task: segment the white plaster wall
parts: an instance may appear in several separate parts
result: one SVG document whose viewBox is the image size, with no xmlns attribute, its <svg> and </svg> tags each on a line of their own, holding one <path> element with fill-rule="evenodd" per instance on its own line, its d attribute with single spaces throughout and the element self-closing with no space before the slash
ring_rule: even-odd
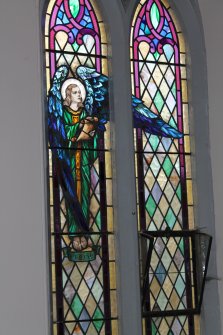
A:
<svg viewBox="0 0 223 335">
<path fill-rule="evenodd" d="M 209 107 L 210 142 L 211 150 L 211 157 L 214 197 L 215 219 L 215 231 L 217 258 L 217 274 L 220 279 L 218 282 L 220 307 L 221 313 L 221 323 L 223 326 L 223 284 L 222 280 L 223 276 L 223 180 L 222 176 L 223 168 L 223 152 L 222 148 L 223 140 L 223 108 L 222 104 L 223 88 L 222 82 L 223 78 L 223 68 L 222 64 L 223 46 L 222 40 L 223 28 L 223 22 L 222 18 L 223 10 L 223 2 L 220 0 L 199 0 L 205 36 L 207 60 L 208 89 Z M 213 312 L 214 312 L 216 306 L 212 306 Z"/>
<path fill-rule="evenodd" d="M 39 14 L 38 1 L 32 0 L 20 0 L 16 1 L 0 0 L 0 100 L 1 104 L 0 111 L 0 222 L 1 229 L 0 234 L 0 335 L 49 335 L 47 329 L 47 309 L 45 251 L 44 231 L 43 182 L 43 152 L 42 145 L 43 141 L 41 103 L 39 33 Z"/>
</svg>

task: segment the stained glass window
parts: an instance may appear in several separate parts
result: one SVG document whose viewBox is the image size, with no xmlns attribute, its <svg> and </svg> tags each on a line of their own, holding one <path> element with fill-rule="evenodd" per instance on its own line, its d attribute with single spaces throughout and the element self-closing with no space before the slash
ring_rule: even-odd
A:
<svg viewBox="0 0 223 335">
<path fill-rule="evenodd" d="M 113 220 L 111 153 L 108 93 L 107 42 L 104 24 L 95 0 L 50 0 L 45 14 L 45 51 L 46 81 L 48 132 L 50 207 L 51 262 L 52 286 L 52 335 L 87 335 L 118 334 L 117 325 L 116 287 Z"/>
<path fill-rule="evenodd" d="M 137 121 L 134 117 L 135 156 L 139 221 L 139 230 L 151 232 L 168 231 L 178 231 L 194 228 L 191 162 L 186 65 L 187 65 L 184 37 L 173 11 L 166 0 L 141 0 L 138 4 L 133 18 L 131 31 L 130 50 L 134 113 Z M 151 316 L 144 319 L 144 334 L 181 334 L 190 335 L 194 334 L 194 317 L 184 315 L 184 310 L 192 308 L 193 299 L 190 278 L 187 274 L 191 266 L 191 262 L 188 256 L 190 245 L 187 239 L 178 237 L 169 238 L 165 237 L 156 237 L 151 259 L 151 263 L 149 275 L 149 295 L 148 308 Z"/>
</svg>

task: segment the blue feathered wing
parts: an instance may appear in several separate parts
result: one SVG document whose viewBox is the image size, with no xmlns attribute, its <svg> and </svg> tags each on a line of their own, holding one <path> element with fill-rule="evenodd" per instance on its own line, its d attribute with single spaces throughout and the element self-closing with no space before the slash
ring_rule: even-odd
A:
<svg viewBox="0 0 223 335">
<path fill-rule="evenodd" d="M 79 66 L 76 71 L 77 76 L 79 77 L 84 84 L 86 89 L 85 110 L 89 116 L 97 117 L 99 121 L 98 125 L 98 129 L 102 131 L 106 130 L 104 125 L 106 124 L 109 119 L 108 93 L 108 77 L 98 72 L 93 68 L 86 67 L 82 66 Z"/>
<path fill-rule="evenodd" d="M 132 96 L 132 107 L 133 117 L 134 127 L 136 128 L 140 128 L 146 132 L 147 133 L 159 136 L 175 138 L 179 138 L 183 137 L 183 134 L 168 124 L 160 117 L 156 114 L 150 111 L 145 105 L 142 100 L 139 99 L 134 96 Z"/>
<path fill-rule="evenodd" d="M 61 91 L 61 86 L 68 74 L 68 68 L 65 66 L 60 66 L 57 70 L 54 76 L 53 81 L 51 88 L 49 92 L 48 105 L 48 134 L 49 142 L 53 157 L 53 161 L 66 203 L 74 217 L 76 223 L 79 228 L 83 231 L 88 231 L 89 229 L 88 225 L 85 219 L 75 190 L 75 186 L 72 174 L 70 162 L 68 149 L 66 149 L 68 142 L 65 129 L 63 118 L 63 113 Z"/>
<path fill-rule="evenodd" d="M 98 128 L 103 131 L 105 131 L 105 127 L 104 125 L 109 119 L 108 92 L 108 77 L 99 73 L 95 69 L 83 66 L 79 66 L 76 71 L 79 78 L 84 82 L 87 93 L 85 103 L 85 108 L 87 112 L 90 116 L 97 116 L 99 119 L 99 124 Z M 175 138 L 181 138 L 183 134 L 168 124 L 160 117 L 156 114 L 150 111 L 148 107 L 139 99 L 132 95 L 132 104 L 133 122 L 135 128 L 139 128 L 143 130 L 147 133 L 159 136 Z"/>
</svg>

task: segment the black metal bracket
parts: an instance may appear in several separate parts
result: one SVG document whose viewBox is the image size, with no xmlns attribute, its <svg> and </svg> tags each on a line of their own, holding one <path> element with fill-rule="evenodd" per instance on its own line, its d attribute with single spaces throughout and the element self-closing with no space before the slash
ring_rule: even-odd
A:
<svg viewBox="0 0 223 335">
<path fill-rule="evenodd" d="M 140 232 L 140 238 L 141 260 L 143 277 L 142 275 L 142 313 L 144 317 L 148 317 L 188 315 L 200 314 L 208 266 L 211 248 L 212 240 L 211 236 L 198 230 L 187 230 L 173 231 L 168 229 L 164 231 L 144 231 Z M 187 285 L 187 290 L 189 293 L 191 298 L 186 308 L 161 310 L 156 308 L 151 309 L 150 302 L 150 272 L 151 262 L 153 255 L 154 246 L 156 242 L 157 238 L 164 238 L 169 239 L 177 237 L 183 238 L 184 243 L 188 246 L 185 257 L 185 266 L 187 273 L 187 278 L 189 278 Z"/>
</svg>

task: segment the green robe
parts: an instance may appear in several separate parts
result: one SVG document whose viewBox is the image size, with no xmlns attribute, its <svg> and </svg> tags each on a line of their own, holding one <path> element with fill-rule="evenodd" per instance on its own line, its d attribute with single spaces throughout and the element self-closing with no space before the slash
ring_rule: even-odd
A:
<svg viewBox="0 0 223 335">
<path fill-rule="evenodd" d="M 82 140 L 74 143 L 71 139 L 78 138 L 81 131 L 80 125 L 80 121 L 84 119 L 88 116 L 84 109 L 80 109 L 76 112 L 72 111 L 69 107 L 64 107 L 63 112 L 65 127 L 67 138 L 69 140 L 68 145 L 69 148 L 76 149 L 74 150 L 69 150 L 70 161 L 71 163 L 72 175 L 74 179 L 77 195 L 81 205 L 84 216 L 87 222 L 89 222 L 90 193 L 91 179 L 91 167 L 96 159 L 98 154 L 97 151 L 97 133 L 93 138 L 89 140 Z M 80 231 L 68 206 L 66 204 L 67 213 L 68 229 L 70 238 L 74 237 L 76 232 Z"/>
</svg>

